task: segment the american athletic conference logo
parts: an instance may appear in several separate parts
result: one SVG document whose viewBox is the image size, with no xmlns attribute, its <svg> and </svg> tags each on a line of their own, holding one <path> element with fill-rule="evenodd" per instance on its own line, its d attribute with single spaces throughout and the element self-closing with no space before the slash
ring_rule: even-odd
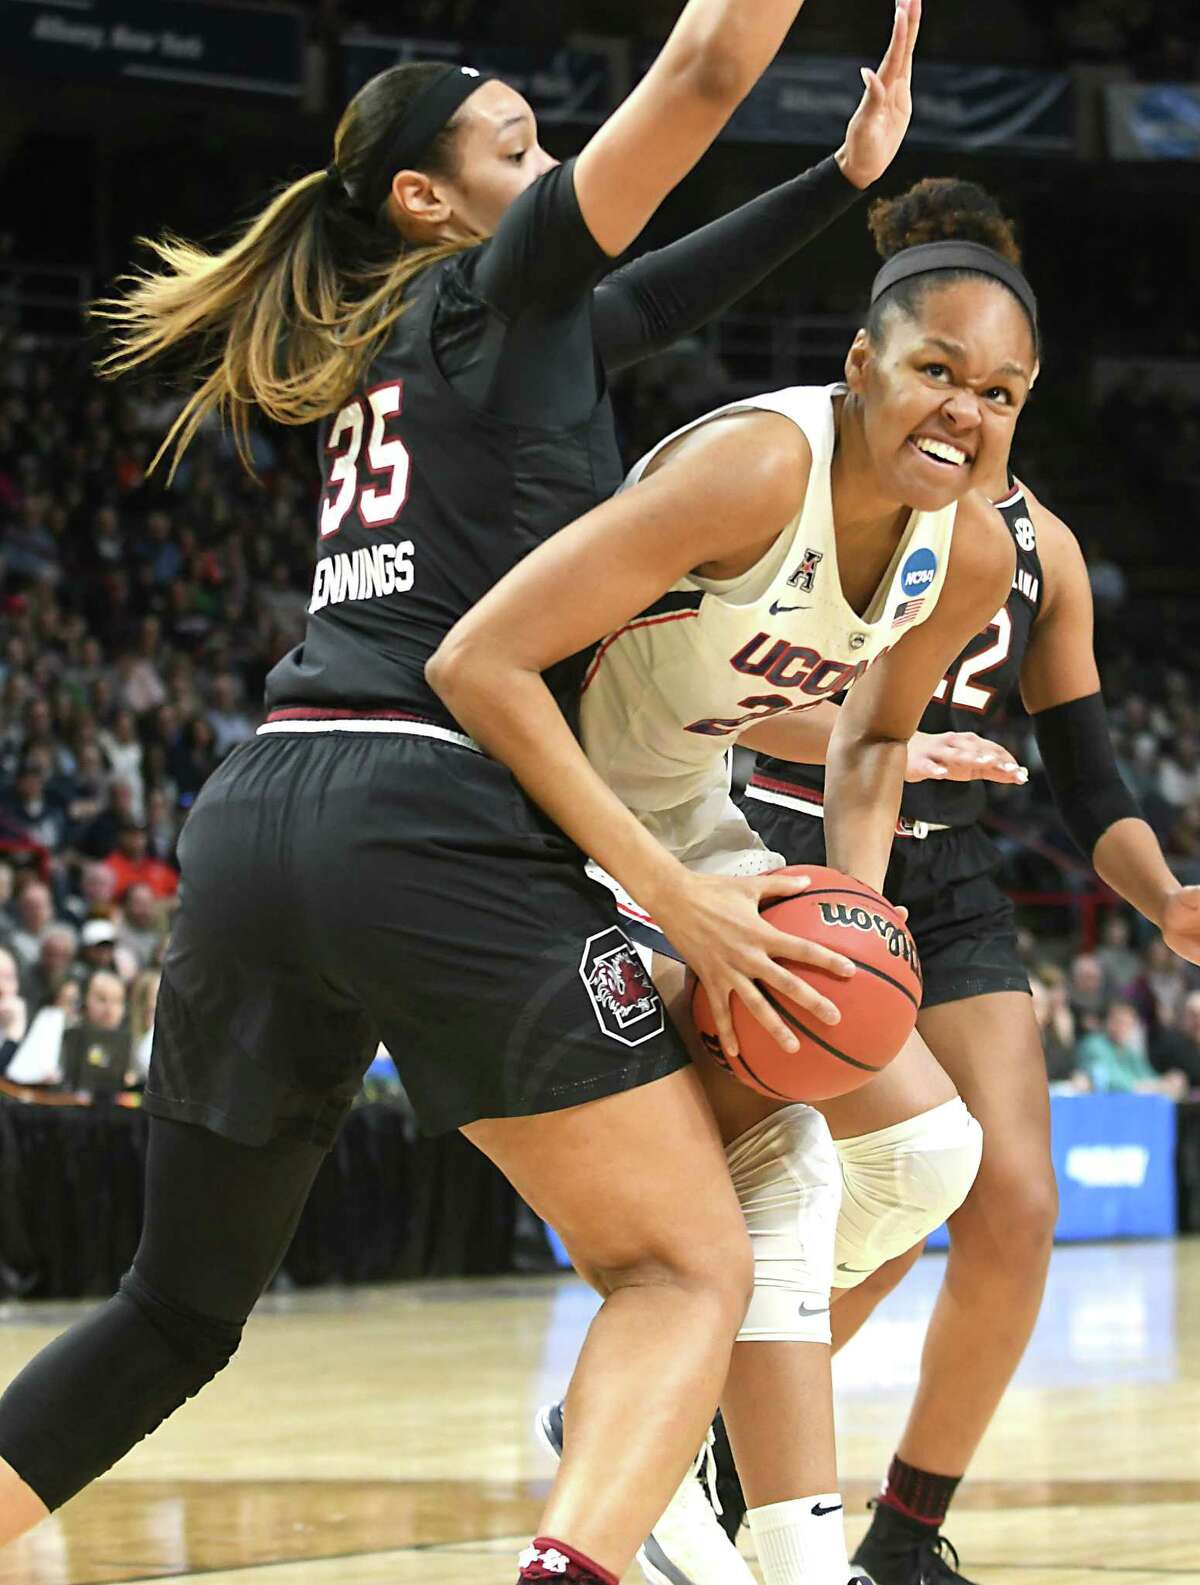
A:
<svg viewBox="0 0 1200 1585">
<path fill-rule="evenodd" d="M 603 1034 L 627 1046 L 637 1046 L 663 1033 L 665 1022 L 664 1007 L 634 947 L 619 927 L 613 926 L 588 938 L 579 964 L 579 973 Z"/>
</svg>

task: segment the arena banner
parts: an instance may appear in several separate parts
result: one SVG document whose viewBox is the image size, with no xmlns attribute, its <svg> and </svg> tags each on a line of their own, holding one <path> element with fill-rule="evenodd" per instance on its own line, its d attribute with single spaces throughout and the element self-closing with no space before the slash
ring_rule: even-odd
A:
<svg viewBox="0 0 1200 1585">
<path fill-rule="evenodd" d="M 1059 1242 L 1137 1237 L 1170 1237 L 1176 1234 L 1178 1217 L 1176 1172 L 1177 1106 L 1166 1097 L 1139 1094 L 1086 1094 L 1051 1096 L 1052 1150 L 1060 1198 L 1060 1213 L 1055 1237 Z M 944 1247 L 947 1241 L 944 1227 L 929 1240 L 930 1247 Z"/>
<path fill-rule="evenodd" d="M 1167 83 L 1159 84 L 1116 83 L 1105 85 L 1105 104 L 1109 151 L 1114 159 L 1146 161 L 1167 160 L 1200 160 L 1200 84 Z"/>
<path fill-rule="evenodd" d="M 601 52 L 567 48 L 541 50 L 527 47 L 490 45 L 473 47 L 454 42 L 354 33 L 343 37 L 342 52 L 345 91 L 348 99 L 372 76 L 392 65 L 415 59 L 440 60 L 472 66 L 501 77 L 525 96 L 541 121 L 547 124 L 570 122 L 598 124 L 612 109 L 616 92 L 610 58 Z"/>
<path fill-rule="evenodd" d="M 304 39 L 301 14 L 285 7 L 223 4 L 218 0 L 53 0 L 0 0 L 0 55 L 5 73 L 54 77 L 60 82 L 78 79 L 189 86 L 234 93 L 300 98 L 303 87 Z"/>
<path fill-rule="evenodd" d="M 956 65 L 918 62 L 914 77 L 914 114 L 906 145 L 965 150 L 995 149 L 1007 153 L 1035 155 L 1070 154 L 1075 148 L 1073 88 L 1067 74 L 999 66 Z M 741 141 L 828 145 L 837 143 L 862 94 L 859 59 L 839 56 L 784 56 L 775 62 L 733 117 L 724 137 Z M 652 58 L 648 53 L 639 64 L 644 71 Z"/>
</svg>

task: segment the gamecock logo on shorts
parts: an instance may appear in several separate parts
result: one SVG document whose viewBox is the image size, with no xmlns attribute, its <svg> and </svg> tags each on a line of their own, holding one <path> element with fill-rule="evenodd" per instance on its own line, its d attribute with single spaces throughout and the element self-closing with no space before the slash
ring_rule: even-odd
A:
<svg viewBox="0 0 1200 1585">
<path fill-rule="evenodd" d="M 662 1033 L 666 1024 L 663 1005 L 635 949 L 621 929 L 615 926 L 588 938 L 580 962 L 579 973 L 602 1030 L 607 1036 L 628 1046 L 636 1046 Z"/>
</svg>

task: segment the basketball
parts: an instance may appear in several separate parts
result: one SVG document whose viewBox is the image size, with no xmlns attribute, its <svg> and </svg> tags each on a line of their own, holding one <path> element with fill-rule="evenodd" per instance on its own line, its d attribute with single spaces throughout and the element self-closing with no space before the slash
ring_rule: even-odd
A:
<svg viewBox="0 0 1200 1585">
<path fill-rule="evenodd" d="M 735 996 L 731 1007 L 740 1055 L 731 1061 L 722 1051 L 705 988 L 693 978 L 691 1006 L 694 1024 L 706 1048 L 736 1079 L 770 1098 L 811 1103 L 845 1094 L 866 1083 L 891 1062 L 913 1030 L 921 998 L 921 970 L 915 943 L 896 909 L 876 891 L 850 876 L 824 866 L 793 866 L 793 873 L 810 876 L 811 887 L 795 896 L 772 902 L 761 911 L 775 928 L 817 942 L 848 957 L 859 966 L 848 981 L 814 967 L 788 962 L 789 970 L 821 992 L 841 1010 L 841 1023 L 828 1026 L 764 985 L 764 994 L 800 1040 L 800 1050 L 790 1053 L 777 1044 Z"/>
</svg>

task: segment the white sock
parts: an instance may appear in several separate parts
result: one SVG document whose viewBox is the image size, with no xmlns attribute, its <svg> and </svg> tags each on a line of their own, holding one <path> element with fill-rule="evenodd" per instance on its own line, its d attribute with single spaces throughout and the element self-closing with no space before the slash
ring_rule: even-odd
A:
<svg viewBox="0 0 1200 1585">
<path fill-rule="evenodd" d="M 843 1585 L 849 1573 L 843 1518 L 843 1502 L 839 1493 L 816 1495 L 749 1509 L 747 1514 L 765 1585 Z"/>
</svg>

